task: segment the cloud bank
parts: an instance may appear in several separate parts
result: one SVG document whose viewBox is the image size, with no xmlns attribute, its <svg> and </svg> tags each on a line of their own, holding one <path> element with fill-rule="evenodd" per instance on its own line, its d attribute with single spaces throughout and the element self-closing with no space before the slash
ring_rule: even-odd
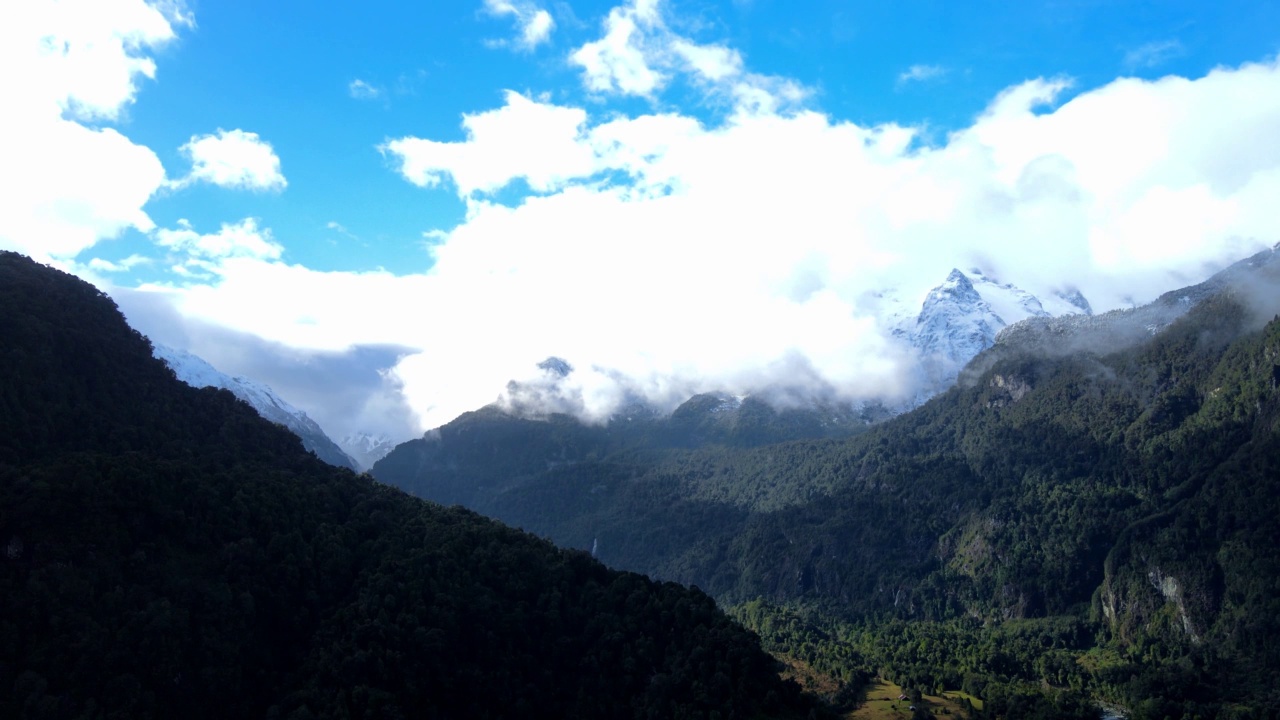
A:
<svg viewBox="0 0 1280 720">
<path fill-rule="evenodd" d="M 0 244 L 46 262 L 68 260 L 86 248 L 132 227 L 147 232 L 154 224 L 142 207 L 164 183 L 165 172 L 156 154 L 109 127 L 96 127 L 96 123 L 116 121 L 134 100 L 141 82 L 156 77 L 156 66 L 149 52 L 174 40 L 176 27 L 192 22 L 173 7 L 162 9 L 139 0 L 33 0 L 0 4 L 0 76 L 4 81 L 5 112 L 0 138 L 0 197 L 4 197 L 4 211 L 0 213 Z"/>
<path fill-rule="evenodd" d="M 174 290 L 182 313 L 297 346 L 336 351 L 359 343 L 391 342 L 418 350 L 400 359 L 391 372 L 424 429 L 493 400 L 509 380 L 538 381 L 538 361 L 555 354 L 577 369 L 558 386 L 563 405 L 597 418 L 634 396 L 669 404 L 700 390 L 747 392 L 773 383 L 851 398 L 907 396 L 911 357 L 890 338 L 881 318 L 884 290 L 916 302 L 954 266 L 976 266 L 1038 294 L 1074 284 L 1101 310 L 1153 297 L 1280 239 L 1280 218 L 1270 209 L 1280 190 L 1280 145 L 1268 128 L 1280 127 L 1280 68 L 1274 60 L 1216 70 L 1199 79 L 1121 80 L 1073 95 L 1065 80 L 1033 80 L 1003 91 L 973 123 L 934 146 L 921 145 L 915 128 L 887 125 L 865 127 L 812 111 L 738 112 L 714 127 L 677 113 L 605 116 L 512 92 L 503 106 L 465 117 L 466 139 L 456 143 L 406 137 L 383 146 L 407 181 L 438 191 L 448 187 L 467 203 L 467 218 L 432 245 L 433 268 L 423 275 L 322 273 L 268 259 L 234 258 L 220 264 L 216 281 Z M 372 319 L 362 308 L 399 308 L 403 314 Z M 529 191 L 513 202 L 497 198 L 515 183 Z"/>
<path fill-rule="evenodd" d="M 156 229 L 142 207 L 165 179 L 155 155 L 110 129 L 92 129 L 83 118 L 114 116 L 132 100 L 138 80 L 155 74 L 145 50 L 171 39 L 176 21 L 140 2 L 115 1 L 108 29 L 90 38 L 115 71 L 91 92 L 58 75 L 84 42 L 69 29 L 63 50 L 0 42 L 8 67 L 37 67 L 44 82 L 18 83 L 31 102 L 0 141 L 26 153 L 0 175 L 21 204 L 0 218 L 0 239 L 66 258 L 129 226 L 147 231 L 171 275 L 134 291 L 173 311 L 195 351 L 215 332 L 260 339 L 265 352 L 386 363 L 364 381 L 409 410 L 419 432 L 496 399 L 512 379 L 546 389 L 538 362 L 554 354 L 576 369 L 552 388 L 555 404 L 598 419 L 632 397 L 669 405 L 702 390 L 745 392 L 781 385 L 792 396 L 890 399 L 912 395 L 913 357 L 892 338 L 883 319 L 890 296 L 915 304 L 954 267 L 974 267 L 1040 295 L 1075 285 L 1099 311 L 1148 299 L 1280 240 L 1280 134 L 1280 66 L 1275 59 L 1220 68 L 1198 78 L 1124 79 L 1082 90 L 1063 78 L 1038 78 L 1004 89 L 969 125 L 935 142 L 908 125 L 864 125 L 832 117 L 795 81 L 751 72 L 746 58 L 729 46 L 696 42 L 678 31 L 659 0 L 638 0 L 611 10 L 595 38 L 566 55 L 589 97 L 580 103 L 529 92 L 507 92 L 501 104 L 464 115 L 462 141 L 404 135 L 379 145 L 392 170 L 427 193 L 453 193 L 467 209 L 462 223 L 430 236 L 431 268 L 423 273 L 321 271 L 289 262 L 288 243 L 257 218 Z M 262 189 L 285 184 L 270 147 L 253 162 L 217 161 L 231 133 L 215 134 L 201 167 L 207 181 Z M 721 112 L 696 116 L 659 101 L 677 80 Z M 335 423 L 367 422 L 368 412 L 345 411 L 325 411 Z M 649 100 L 624 113 L 602 101 L 637 97 Z M 234 147 L 262 150 L 261 139 L 244 132 Z M 325 425 L 337 435 L 366 427 Z M 46 155 L 31 154 L 23 130 Z M 365 357 L 365 346 L 397 349 Z"/>
<path fill-rule="evenodd" d="M 391 367 L 408 349 L 389 346 L 366 345 L 342 351 L 317 351 L 298 348 L 181 315 L 166 291 L 114 288 L 112 295 L 132 326 L 145 328 L 154 343 L 187 349 L 219 368 L 265 383 L 295 406 L 305 411 L 337 441 L 351 428 L 387 435 L 399 442 L 415 436 L 416 421 L 393 377 L 380 369 Z"/>
</svg>

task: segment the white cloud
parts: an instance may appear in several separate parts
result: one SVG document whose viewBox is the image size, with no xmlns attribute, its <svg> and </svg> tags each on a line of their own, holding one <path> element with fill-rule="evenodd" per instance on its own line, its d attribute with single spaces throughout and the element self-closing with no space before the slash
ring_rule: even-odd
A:
<svg viewBox="0 0 1280 720">
<path fill-rule="evenodd" d="M 221 273 L 223 265 L 239 260 L 264 261 L 278 260 L 282 255 L 284 248 L 273 240 L 270 230 L 259 228 L 255 218 L 248 218 L 234 224 L 223 223 L 217 233 L 205 234 L 198 233 L 186 219 L 180 220 L 177 228 L 156 230 L 152 235 L 156 244 L 174 253 L 172 270 L 186 277 L 208 278 Z"/>
<path fill-rule="evenodd" d="M 5 198 L 5 211 L 0 214 L 0 244 L 40 259 L 70 259 L 101 240 L 114 237 L 129 227 L 147 231 L 154 225 L 142 208 L 164 181 L 165 173 L 158 159 L 149 149 L 135 144 L 113 129 L 92 130 L 72 121 L 51 117 L 20 129 L 10 125 L 0 136 L 0 155 L 7 159 L 0 166 L 0 196 Z"/>
<path fill-rule="evenodd" d="M 361 79 L 358 78 L 351 81 L 348 85 L 348 92 L 351 97 L 357 99 L 375 99 L 381 96 L 383 93 L 382 89 Z"/>
<path fill-rule="evenodd" d="M 696 43 L 671 29 L 664 18 L 665 3 L 661 0 L 632 0 L 627 4 L 613 8 L 603 22 L 604 35 L 599 39 L 585 44 L 570 55 L 570 62 L 583 70 L 583 84 L 591 93 L 616 94 L 653 98 L 681 72 L 712 99 L 728 102 L 736 112 L 749 114 L 774 113 L 798 107 L 810 93 L 793 80 L 747 72 L 743 58 L 738 51 L 723 45 Z"/>
<path fill-rule="evenodd" d="M 530 0 L 484 0 L 485 10 L 496 17 L 513 16 L 519 29 L 519 36 L 515 43 L 518 48 L 525 50 L 532 50 L 544 42 L 548 42 L 556 24 L 550 13 Z"/>
<path fill-rule="evenodd" d="M 525 47 L 533 47 L 548 40 L 554 27 L 554 20 L 548 11 L 539 9 L 533 14 L 532 18 L 523 24 L 521 42 Z"/>
<path fill-rule="evenodd" d="M 899 85 L 905 84 L 911 82 L 921 82 L 944 78 L 948 73 L 948 69 L 940 65 L 916 64 L 899 74 L 897 81 Z"/>
<path fill-rule="evenodd" d="M 451 143 L 409 137 L 389 141 L 381 147 L 398 161 L 398 169 L 405 178 L 416 185 L 431 187 L 439 184 L 446 175 L 450 176 L 462 195 L 498 190 L 516 178 L 524 178 L 536 191 L 547 191 L 560 186 L 567 178 L 590 174 L 594 167 L 594 159 L 590 149 L 581 142 L 581 131 L 588 117 L 583 110 L 535 102 L 515 92 L 506 92 L 506 106 L 500 109 L 464 116 L 463 125 L 467 133 L 467 141 Z"/>
<path fill-rule="evenodd" d="M 258 228 L 256 218 L 246 218 L 239 223 L 233 224 L 223 223 L 218 233 L 202 234 L 195 231 L 189 222 L 184 219 L 179 221 L 179 227 L 175 229 L 160 229 L 154 232 L 155 241 L 163 247 L 189 254 L 193 257 L 208 259 L 249 258 L 263 260 L 276 260 L 282 255 L 282 247 L 273 241 L 269 230 Z"/>
<path fill-rule="evenodd" d="M 289 347 L 338 351 L 355 346 L 386 344 L 387 337 L 410 337 L 421 341 L 424 328 L 436 325 L 433 318 L 423 328 L 404 332 L 404 317 L 379 303 L 396 301 L 395 307 L 446 307 L 445 298 L 430 289 L 423 276 L 397 277 L 388 272 L 323 272 L 249 255 L 230 255 L 204 265 L 207 277 L 203 281 L 144 285 L 138 290 L 160 294 L 189 319 L 252 334 Z"/>
<path fill-rule="evenodd" d="M 710 82 L 717 82 L 743 74 L 743 60 L 738 52 L 727 47 L 712 45 L 697 45 L 683 39 L 676 39 L 671 46 L 673 51 L 685 61 L 693 71 Z"/>
<path fill-rule="evenodd" d="M 649 96 L 666 84 L 668 76 L 652 65 L 665 63 L 665 44 L 661 41 L 664 31 L 655 1 L 633 0 L 630 6 L 620 6 L 612 9 L 604 22 L 605 34 L 601 39 L 585 44 L 571 55 L 570 60 L 584 70 L 584 85 L 593 92 L 610 93 L 615 92 L 628 95 Z M 649 33 L 658 34 L 658 40 L 650 40 Z"/>
<path fill-rule="evenodd" d="M 357 242 L 361 242 L 359 237 L 342 224 L 336 221 L 328 221 L 325 226 L 325 229 L 349 239 Z M 331 244 L 336 244 L 333 240 L 329 240 Z"/>
<path fill-rule="evenodd" d="M 1198 280 L 1218 265 L 1280 241 L 1280 217 L 1272 209 L 1280 191 L 1280 148 L 1271 131 L 1280 125 L 1280 63 L 1270 61 L 1215 70 L 1203 78 L 1124 79 L 1070 96 L 1070 82 L 1038 79 L 1005 90 L 972 123 L 935 146 L 919 146 L 915 128 L 842 122 L 817 112 L 757 108 L 709 126 L 678 113 L 593 117 L 584 110 L 509 93 L 503 107 L 465 117 L 466 141 L 453 143 L 411 138 L 386 144 L 404 177 L 424 187 L 448 185 L 468 202 L 465 222 L 430 237 L 435 263 L 426 274 L 321 273 L 266 257 L 228 257 L 210 279 L 173 290 L 184 314 L 303 348 L 338 350 L 353 344 L 393 344 L 420 350 L 402 358 L 392 373 L 425 429 L 494 399 L 508 380 L 537 377 L 536 362 L 555 354 L 574 364 L 566 395 L 585 415 L 600 415 L 630 391 L 666 403 L 700 390 L 748 391 L 773 382 L 850 397 L 910 394 L 911 361 L 880 324 L 877 291 L 896 287 L 905 299 L 918 299 L 953 267 L 976 266 L 1038 294 L 1074 283 L 1100 311 Z M 536 192 L 513 204 L 496 203 L 490 195 L 521 180 Z M 415 308 L 413 323 L 385 308 Z"/>
<path fill-rule="evenodd" d="M 89 269 L 96 272 L 115 273 L 126 272 L 139 265 L 151 264 L 152 259 L 137 254 L 133 254 L 117 262 L 110 261 L 99 258 L 91 258 L 88 264 Z"/>
<path fill-rule="evenodd" d="M 7 75 L 6 94 L 45 106 L 51 101 L 62 111 L 78 119 L 115 119 L 123 108 L 135 99 L 138 76 L 153 79 L 156 73 L 155 62 L 144 53 L 175 38 L 173 23 L 191 22 L 186 17 L 162 12 L 155 5 L 138 0 L 34 0 L 20 4 L 10 3 L 0 10 L 0 52 Z"/>
<path fill-rule="evenodd" d="M 1185 49 L 1177 39 L 1150 42 L 1128 51 L 1124 58 L 1124 66 L 1130 69 L 1149 68 L 1156 67 L 1185 54 Z"/>
<path fill-rule="evenodd" d="M 262 140 L 257 134 L 237 129 L 229 131 L 218 129 L 216 133 L 192 137 L 180 150 L 193 164 L 192 170 L 187 177 L 173 184 L 178 188 L 198 182 L 206 182 L 223 187 L 261 191 L 281 191 L 288 185 L 280 169 L 280 160 L 270 143 Z"/>
<path fill-rule="evenodd" d="M 0 214 L 0 246 L 20 251 L 45 261 L 66 261 L 101 240 L 114 237 L 130 227 L 148 231 L 153 225 L 142 206 L 164 183 L 164 169 L 151 149 L 135 144 L 114 128 L 86 128 L 84 121 L 114 121 L 135 98 L 140 80 L 156 78 L 156 68 L 149 51 L 175 38 L 174 25 L 191 24 L 189 17 L 137 0 L 31 0 L 0 4 L 0 74 L 5 96 L 4 124 L 0 132 L 0 198 L 5 197 L 5 211 Z"/>
</svg>

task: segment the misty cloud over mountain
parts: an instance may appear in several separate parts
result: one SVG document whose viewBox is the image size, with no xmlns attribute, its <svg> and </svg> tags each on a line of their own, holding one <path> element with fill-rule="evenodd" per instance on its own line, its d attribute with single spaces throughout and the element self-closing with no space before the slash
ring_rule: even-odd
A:
<svg viewBox="0 0 1280 720">
<path fill-rule="evenodd" d="M 697 392 L 789 387 L 804 393 L 899 401 L 919 393 L 916 359 L 894 336 L 895 324 L 878 308 L 886 294 L 914 306 L 954 268 L 977 267 L 1044 300 L 1077 288 L 1098 312 L 1148 302 L 1164 291 L 1203 280 L 1219 268 L 1276 242 L 1280 228 L 1270 200 L 1280 194 L 1280 154 L 1236 129 L 1280 123 L 1280 65 L 1270 62 L 1219 69 L 1200 79 L 1123 80 L 1071 96 L 1066 82 L 1036 80 L 1006 90 L 970 125 L 935 145 L 923 144 L 917 128 L 892 125 L 864 127 L 807 110 L 743 108 L 712 127 L 675 113 L 594 119 L 584 110 L 509 93 L 504 106 L 466 117 L 466 141 L 389 144 L 407 179 L 436 191 L 453 190 L 469 209 L 462 225 L 432 235 L 432 267 L 424 274 L 318 272 L 268 259 L 236 258 L 220 263 L 211 282 L 164 290 L 182 315 L 274 340 L 287 348 L 334 352 L 378 342 L 411 348 L 387 374 L 423 430 L 495 399 L 509 381 L 537 383 L 537 363 L 554 355 L 575 366 L 568 403 L 586 417 L 601 417 L 633 395 L 667 407 Z M 523 143 L 564 152 L 515 153 L 476 176 L 470 164 L 507 151 L 518 129 Z M 1227 111 L 1219 99 L 1243 93 L 1257 101 Z M 514 201 L 501 193 L 511 184 L 528 184 L 534 192 Z M 352 297 L 367 309 L 353 313 Z"/>
<path fill-rule="evenodd" d="M 331 437 L 339 438 L 359 432 L 384 435 L 398 442 L 420 434 L 415 420 L 388 371 L 409 349 L 383 346 L 358 346 L 342 351 L 312 351 L 289 347 L 249 334 L 183 317 L 159 294 L 115 288 L 112 296 L 132 326 L 147 335 L 155 344 L 186 349 L 229 373 L 248 377 L 269 386 L 314 419 Z"/>
<path fill-rule="evenodd" d="M 271 385 L 335 434 L 420 432 L 496 399 L 510 381 L 536 385 L 541 360 L 557 355 L 575 367 L 565 401 L 586 417 L 600 417 L 632 396 L 666 407 L 700 391 L 744 393 L 779 387 L 782 397 L 914 399 L 922 390 L 918 362 L 879 305 L 890 294 L 913 307 L 954 268 L 978 268 L 1043 300 L 1077 288 L 1098 312 L 1147 302 L 1280 240 L 1280 148 L 1269 129 L 1280 126 L 1280 59 L 1234 59 L 1177 75 L 1115 78 L 1113 68 L 1085 83 L 1050 73 L 1010 80 L 974 114 L 941 131 L 922 120 L 886 120 L 828 103 L 822 88 L 760 68 L 727 37 L 698 33 L 672 4 L 632 1 L 533 48 L 556 55 L 562 77 L 533 79 L 524 89 L 469 96 L 457 120 L 363 126 L 367 158 L 423 202 L 417 231 L 363 239 L 338 219 L 313 216 L 282 231 L 273 225 L 306 187 L 341 184 L 342 173 L 306 165 L 289 141 L 259 127 L 193 127 L 171 139 L 169 168 L 156 151 L 111 126 L 166 67 L 157 49 L 200 27 L 191 13 L 136 3 L 79 33 L 52 14 L 6 27 L 5 55 L 36 79 L 20 84 L 14 120 L 33 132 L 6 135 L 17 161 L 3 171 L 16 211 L 0 221 L 0 242 L 76 272 L 113 293 L 145 333 L 168 317 L 169 343 Z M 153 200 L 174 192 L 193 204 L 201 190 L 253 194 L 207 212 L 163 211 Z M 367 241 L 414 248 L 413 260 L 391 267 L 349 255 Z M 325 259 L 306 250 L 340 237 L 350 248 Z M 948 73 L 920 71 L 899 78 L 902 83 L 941 82 Z M 353 103 L 349 77 L 334 88 L 334 98 Z M 51 165 L 82 168 L 71 178 L 41 170 Z M 103 241 L 129 234 L 128 256 Z M 366 101 L 392 85 L 371 79 Z M 125 295 L 149 295 L 150 314 Z M 416 212 L 414 201 L 396 201 L 395 213 Z M 321 146 L 317 158 L 352 153 Z"/>
</svg>

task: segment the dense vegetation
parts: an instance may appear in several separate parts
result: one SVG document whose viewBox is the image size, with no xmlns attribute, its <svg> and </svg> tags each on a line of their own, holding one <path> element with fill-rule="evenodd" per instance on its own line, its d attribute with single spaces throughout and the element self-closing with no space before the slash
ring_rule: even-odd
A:
<svg viewBox="0 0 1280 720">
<path fill-rule="evenodd" d="M 1088 694 L 1124 705 L 1137 717 L 1280 714 L 1280 555 L 1280 321 L 1273 321 L 1280 275 L 1273 254 L 1214 285 L 1184 317 L 1154 336 L 1100 325 L 1105 342 L 1083 330 L 1048 345 L 1000 344 L 972 365 L 964 383 L 915 411 L 845 440 L 816 440 L 748 447 L 719 442 L 692 449 L 636 442 L 620 448 L 577 434 L 567 417 L 541 423 L 486 414 L 445 427 L 431 440 L 404 446 L 375 469 L 375 476 L 432 498 L 437 482 L 471 490 L 469 506 L 576 548 L 591 548 L 609 564 L 699 586 L 726 604 L 765 599 L 845 628 L 825 632 L 841 644 L 924 647 L 913 656 L 867 654 L 847 667 L 909 678 L 928 687 L 980 687 L 992 699 L 1028 692 L 1067 715 Z M 1016 653 L 999 655 L 1013 629 L 1028 627 L 1043 641 Z M 524 457 L 518 472 L 492 473 L 485 457 Z M 450 434 L 465 427 L 470 446 L 485 449 L 464 458 Z M 516 426 L 520 433 L 491 444 L 488 428 Z M 1145 338 L 1136 345 L 1117 350 L 1118 336 Z"/>
<path fill-rule="evenodd" d="M 193 389 L 177 381 L 101 293 L 79 280 L 6 252 L 0 260 L 0 568 L 0 718 L 263 718 L 529 717 L 740 718 L 805 716 L 812 710 L 752 635 L 730 620 L 702 592 L 606 569 L 584 553 L 563 550 L 459 508 L 445 509 L 316 460 L 285 429 L 271 425 L 225 391 Z"/>
<path fill-rule="evenodd" d="M 586 425 L 567 415 L 523 416 L 490 406 L 466 414 L 420 439 L 399 446 L 379 463 L 377 474 L 385 475 L 406 491 L 441 502 L 481 507 L 549 470 L 608 459 L 609 464 L 649 463 L 667 455 L 664 451 L 715 446 L 729 450 L 770 445 L 791 440 L 844 437 L 864 431 L 872 420 L 884 416 L 885 410 L 876 405 L 857 413 L 834 406 L 777 409 L 760 397 L 735 398 L 717 392 L 694 396 L 664 417 L 640 402 L 624 408 L 606 425 Z M 669 453 L 680 463 L 685 461 L 683 453 Z"/>
</svg>

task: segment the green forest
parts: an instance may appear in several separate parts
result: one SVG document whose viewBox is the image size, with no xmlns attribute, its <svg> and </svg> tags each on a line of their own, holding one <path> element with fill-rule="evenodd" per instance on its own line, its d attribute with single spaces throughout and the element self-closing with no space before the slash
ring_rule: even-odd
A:
<svg viewBox="0 0 1280 720">
<path fill-rule="evenodd" d="M 316 460 L 288 431 L 265 421 L 226 391 L 188 388 L 152 355 L 148 340 L 130 329 L 110 299 L 89 284 L 15 254 L 0 253 L 0 541 L 0 717 L 11 718 L 677 718 L 823 717 L 824 710 L 779 676 L 777 661 L 761 650 L 759 638 L 726 616 L 709 596 L 695 589 L 606 568 L 581 551 L 565 550 L 461 508 L 446 508 Z"/>
<path fill-rule="evenodd" d="M 1138 313 L 1037 343 L 1000 342 L 972 363 L 959 385 L 912 412 L 869 427 L 852 425 L 836 440 L 795 421 L 753 436 L 771 438 L 801 427 L 784 442 L 736 441 L 733 418 L 703 421 L 727 430 L 692 445 L 671 443 L 670 420 L 650 416 L 593 428 L 563 416 L 517 419 L 491 407 L 462 417 L 426 438 L 403 445 L 373 468 L 374 477 L 424 497 L 459 503 L 569 547 L 591 550 L 608 565 L 700 587 L 760 634 L 770 649 L 819 667 L 851 688 L 875 676 L 925 690 L 961 689 L 985 700 L 982 716 L 1098 717 L 1097 701 L 1121 706 L 1132 717 L 1280 717 L 1280 431 L 1280 331 L 1277 263 L 1268 261 L 1217 282 L 1182 318 L 1155 334 L 1140 325 Z M 1116 335 L 1138 340 L 1118 347 Z"/>
<path fill-rule="evenodd" d="M 0 544 L 0 718 L 231 717 L 305 718 L 400 717 L 829 717 L 857 711 L 873 682 L 890 682 L 911 698 L 948 694 L 972 718 L 1097 718 L 1104 702 L 1135 718 L 1280 718 L 1280 353 L 1280 318 L 1251 291 L 1224 284 L 1169 327 L 1121 350 L 1079 331 L 1067 343 L 1001 343 L 974 362 L 958 387 L 893 420 L 776 410 L 752 399 L 725 413 L 715 396 L 697 396 L 672 416 L 640 413 L 605 426 L 586 426 L 569 417 L 519 418 L 485 407 L 398 449 L 365 476 L 328 466 L 226 391 L 191 388 L 177 381 L 102 292 L 68 275 L 5 252 L 0 264 Z M 825 680 L 802 693 L 796 668 Z M 1265 266 L 1260 279 L 1275 287 L 1275 269 Z"/>
</svg>

